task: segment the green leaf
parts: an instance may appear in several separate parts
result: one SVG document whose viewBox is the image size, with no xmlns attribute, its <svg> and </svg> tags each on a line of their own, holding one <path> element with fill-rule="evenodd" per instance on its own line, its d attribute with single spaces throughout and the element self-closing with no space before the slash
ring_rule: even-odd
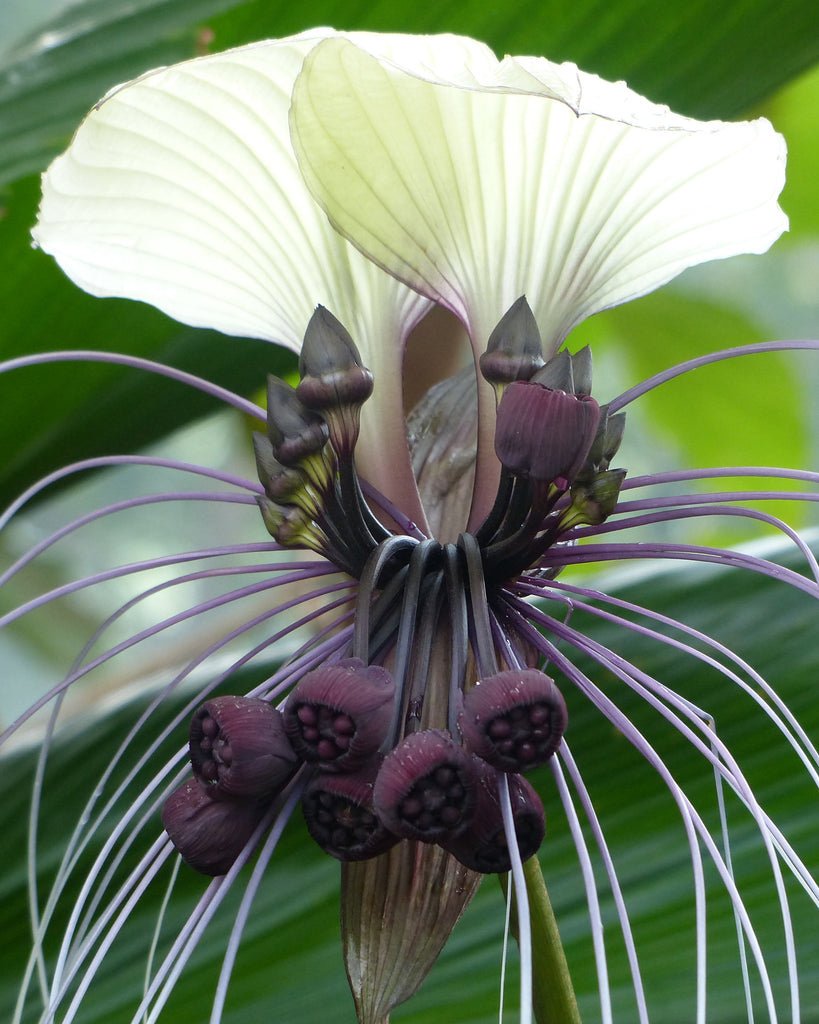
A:
<svg viewBox="0 0 819 1024">
<path fill-rule="evenodd" d="M 238 0 L 81 0 L 39 30 L 29 41 L 0 62 L 0 184 L 43 169 L 52 156 L 64 148 L 73 129 L 89 107 L 111 87 L 156 66 L 175 62 L 194 56 L 199 44 L 198 29 L 206 18 L 237 5 Z"/>
<path fill-rule="evenodd" d="M 267 372 L 285 376 L 295 365 L 295 356 L 284 349 L 263 342 L 234 338 L 181 325 L 145 304 L 116 299 L 96 300 L 74 286 L 51 259 L 30 247 L 27 239 L 38 194 L 38 182 L 27 178 L 7 192 L 5 220 L 0 221 L 0 308 L 4 310 L 0 331 L 0 358 L 59 349 L 86 349 L 121 352 L 166 363 L 246 394 L 263 387 Z M 4 398 L 0 410 L 0 450 L 6 453 L 0 471 L 0 503 L 5 504 L 33 480 L 76 459 L 137 450 L 191 421 L 222 406 L 213 398 L 145 371 L 93 363 L 64 363 L 18 370 L 0 378 Z"/>
<path fill-rule="evenodd" d="M 652 1021 L 694 1020 L 694 926 L 692 873 L 684 833 L 674 803 L 661 781 L 615 729 L 564 683 L 571 714 L 568 739 L 602 823 L 630 910 Z M 228 997 L 225 1024 L 250 1024 L 271 1017 L 294 1024 L 313 1022 L 332 1007 L 332 1021 L 354 1022 L 343 974 L 337 918 L 337 865 L 311 844 L 297 815 L 288 827 L 255 902 Z M 813 694 L 819 658 L 814 642 L 816 606 L 808 597 L 772 580 L 723 569 L 703 571 L 673 568 L 616 587 L 617 594 L 705 629 L 748 659 L 788 702 L 810 737 L 819 734 L 819 707 Z M 719 735 L 735 754 L 756 794 L 815 875 L 819 867 L 815 786 L 757 705 L 722 676 L 673 649 L 577 613 L 571 621 L 715 716 Z M 481 888 L 420 994 L 393 1014 L 394 1024 L 489 1023 L 496 1020 L 504 904 L 499 887 L 490 881 Z M 540 854 L 585 1024 L 599 1020 L 597 984 L 578 860 L 548 771 L 534 773 L 547 810 L 548 834 Z M 46 781 L 40 880 L 46 886 L 70 825 L 139 708 L 129 707 L 91 722 L 91 728 L 67 737 L 54 753 Z M 0 923 L 5 939 L 0 975 L 0 1019 L 9 1020 L 15 987 L 28 946 L 24 892 L 25 818 L 32 754 L 24 754 L 3 762 L 5 798 L 0 823 L 8 853 L 0 889 Z M 783 1021 L 787 1016 L 786 974 L 781 930 L 771 872 L 751 819 L 730 796 L 727 802 L 735 875 L 766 954 Z M 127 1022 L 141 991 L 145 953 L 168 875 L 167 868 L 141 901 L 131 926 L 115 945 L 79 1021 L 85 1024 Z M 585 668 L 649 738 L 717 835 L 714 775 L 704 759 L 638 698 L 597 668 Z M 733 1024 L 746 1019 L 733 919 L 716 872 L 708 870 L 708 1024 Z M 238 902 L 232 897 L 209 928 L 161 1020 L 169 1022 L 207 1021 L 224 945 Z M 819 1003 L 819 939 L 815 907 L 799 886 L 789 883 L 806 1023 Z M 616 1021 L 638 1019 L 610 893 L 604 882 L 600 888 Z M 183 869 L 159 945 L 162 953 L 205 883 Z M 515 953 L 507 987 L 507 1021 L 517 1020 Z M 766 1019 L 752 967 L 752 988 L 760 1019 Z M 164 748 L 152 763 L 164 764 Z"/>
</svg>

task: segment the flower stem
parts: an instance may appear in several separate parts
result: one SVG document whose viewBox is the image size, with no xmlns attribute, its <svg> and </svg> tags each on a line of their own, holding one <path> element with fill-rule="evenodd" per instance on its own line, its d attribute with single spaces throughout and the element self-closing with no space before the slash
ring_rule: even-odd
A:
<svg viewBox="0 0 819 1024">
<path fill-rule="evenodd" d="M 534 856 L 524 862 L 523 867 L 530 910 L 532 933 L 533 979 L 533 1007 L 537 1024 L 582 1024 L 572 983 L 556 920 L 546 887 L 538 858 Z M 513 932 L 517 936 L 517 917 L 513 903 L 511 924 Z M 500 876 L 502 887 L 506 893 L 504 876 Z"/>
</svg>

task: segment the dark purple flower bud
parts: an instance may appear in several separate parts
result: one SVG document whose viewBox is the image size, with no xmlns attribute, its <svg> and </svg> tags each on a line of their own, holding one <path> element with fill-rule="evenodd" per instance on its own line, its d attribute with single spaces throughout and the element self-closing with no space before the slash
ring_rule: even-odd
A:
<svg viewBox="0 0 819 1024">
<path fill-rule="evenodd" d="M 552 680 L 542 672 L 532 669 L 505 671 L 480 681 L 465 697 L 460 727 L 465 741 L 473 752 L 498 769 L 508 772 L 525 771 L 547 761 L 558 748 L 567 724 L 567 711 L 562 695 Z"/>
<path fill-rule="evenodd" d="M 287 466 L 297 465 L 307 458 L 320 452 L 328 439 L 328 428 L 323 419 L 306 408 L 298 398 L 294 389 L 285 382 L 271 375 L 268 379 L 268 435 L 272 444 L 273 455 L 281 463 Z"/>
<path fill-rule="evenodd" d="M 194 774 L 204 783 L 226 796 L 248 798 L 270 795 L 283 787 L 298 769 L 299 761 L 285 733 L 282 715 L 267 702 L 259 699 L 237 696 L 223 696 L 208 701 L 194 713 L 190 727 L 190 755 Z"/>
<path fill-rule="evenodd" d="M 322 768 L 339 771 L 353 771 L 377 751 L 386 738 L 392 717 L 395 686 L 389 671 L 378 666 L 367 666 L 361 659 L 351 658 L 322 666 L 304 677 L 290 695 L 284 708 L 284 726 L 295 750 L 305 760 L 319 762 Z"/>
<path fill-rule="evenodd" d="M 266 809 L 264 804 L 254 800 L 213 799 L 210 791 L 192 778 L 171 794 L 166 801 L 162 813 L 162 823 L 177 850 L 188 865 L 201 873 L 212 876 L 225 874 L 231 867 L 261 821 Z"/>
<path fill-rule="evenodd" d="M 527 380 L 544 365 L 541 338 L 534 316 L 525 296 L 521 296 L 502 317 L 490 335 L 485 352 L 480 356 L 479 365 L 483 377 L 493 385 L 504 385 L 516 380 Z"/>
<path fill-rule="evenodd" d="M 266 496 L 274 501 L 286 503 L 304 489 L 306 482 L 304 474 L 296 469 L 284 466 L 274 458 L 272 442 L 266 435 L 254 431 L 253 444 L 258 478 L 265 490 Z"/>
<path fill-rule="evenodd" d="M 573 362 L 570 352 L 564 349 L 552 356 L 545 365 L 536 372 L 531 379 L 533 383 L 538 383 L 552 390 L 558 390 L 571 394 L 575 393 Z"/>
<path fill-rule="evenodd" d="M 311 780 L 302 799 L 302 807 L 308 830 L 319 846 L 332 856 L 341 861 L 355 861 L 369 859 L 387 851 L 399 841 L 399 837 L 390 832 L 379 820 L 373 808 L 373 785 L 381 759 L 375 757 L 361 769 L 352 773 L 320 773 Z"/>
<path fill-rule="evenodd" d="M 533 382 L 516 381 L 507 387 L 498 408 L 494 450 L 502 464 L 512 473 L 558 486 L 565 489 L 583 465 L 596 434 L 600 413 L 598 404 L 593 398 L 583 395 L 577 396 Z"/>
<path fill-rule="evenodd" d="M 489 765 L 476 757 L 478 780 L 476 791 L 476 803 L 473 821 L 467 830 L 455 837 L 443 840 L 442 845 L 466 867 L 482 873 L 501 873 L 511 870 L 511 860 L 504 827 L 497 774 Z M 527 780 L 517 773 L 507 775 L 515 834 L 521 859 L 525 861 L 536 853 L 545 836 L 545 815 L 539 796 Z"/>
<path fill-rule="evenodd" d="M 306 330 L 299 362 L 301 380 L 295 391 L 306 407 L 316 410 L 330 409 L 346 405 L 360 405 L 370 397 L 373 389 L 373 375 L 362 363 L 360 355 L 349 333 L 335 316 L 320 304 L 314 312 Z"/>
<path fill-rule="evenodd" d="M 426 730 L 409 735 L 387 755 L 376 779 L 373 800 L 378 817 L 389 830 L 403 837 L 434 843 L 447 834 L 457 834 L 468 826 L 472 818 L 475 799 L 475 772 L 471 757 L 443 730 Z"/>
</svg>

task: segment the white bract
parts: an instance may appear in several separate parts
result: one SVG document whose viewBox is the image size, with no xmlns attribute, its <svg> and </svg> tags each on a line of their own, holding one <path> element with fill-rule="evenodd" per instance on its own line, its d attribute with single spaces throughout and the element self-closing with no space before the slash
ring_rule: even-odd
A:
<svg viewBox="0 0 819 1024">
<path fill-rule="evenodd" d="M 401 382 L 403 342 L 433 300 L 461 317 L 479 354 L 495 324 L 518 296 L 527 294 L 549 355 L 577 323 L 592 313 L 648 292 L 695 263 L 768 248 L 788 224 L 776 201 L 784 182 L 785 143 L 764 119 L 746 123 L 698 122 L 651 103 L 625 87 L 534 56 L 498 60 L 484 44 L 458 36 L 339 35 L 326 29 L 244 47 L 152 72 L 109 93 L 84 120 L 68 150 L 46 172 L 35 241 L 91 294 L 144 299 L 182 322 L 271 341 L 298 350 L 311 311 L 321 302 L 348 327 L 380 385 L 364 412 L 358 457 L 362 472 L 411 515 L 423 520 L 405 449 Z M 493 404 L 483 395 L 479 432 L 478 507 L 491 501 Z M 311 191 L 335 225 L 368 259 L 364 259 L 329 226 Z"/>
</svg>

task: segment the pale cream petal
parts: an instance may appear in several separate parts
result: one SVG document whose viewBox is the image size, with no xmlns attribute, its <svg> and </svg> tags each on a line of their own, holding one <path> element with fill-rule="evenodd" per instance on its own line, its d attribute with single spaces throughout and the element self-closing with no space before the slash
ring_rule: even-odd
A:
<svg viewBox="0 0 819 1024">
<path fill-rule="evenodd" d="M 44 176 L 42 205 L 33 238 L 81 287 L 98 296 L 121 296 L 148 301 L 179 321 L 232 334 L 266 339 L 298 351 L 310 314 L 320 302 L 348 327 L 377 381 L 374 396 L 363 412 L 359 461 L 363 474 L 408 512 L 423 521 L 409 465 L 401 403 L 401 365 L 404 337 L 431 304 L 375 267 L 333 230 L 305 187 L 290 145 L 288 114 L 292 86 L 307 51 L 329 32 L 322 30 L 285 40 L 262 43 L 150 73 L 113 91 L 85 118 L 66 153 L 55 161 Z"/>
<path fill-rule="evenodd" d="M 408 283 L 449 307 L 465 321 L 479 350 L 498 319 L 521 293 L 528 297 L 548 347 L 555 348 L 575 324 L 592 313 L 650 291 L 693 264 L 738 253 L 765 251 L 788 224 L 776 201 L 784 181 L 784 143 L 765 120 L 737 124 L 695 122 L 649 102 L 625 87 L 540 58 L 491 58 L 485 47 L 454 45 L 451 37 L 426 37 L 424 50 L 379 59 L 347 39 L 328 39 L 311 52 L 296 85 L 292 115 L 295 148 L 309 186 L 337 226 L 366 254 Z"/>
</svg>

